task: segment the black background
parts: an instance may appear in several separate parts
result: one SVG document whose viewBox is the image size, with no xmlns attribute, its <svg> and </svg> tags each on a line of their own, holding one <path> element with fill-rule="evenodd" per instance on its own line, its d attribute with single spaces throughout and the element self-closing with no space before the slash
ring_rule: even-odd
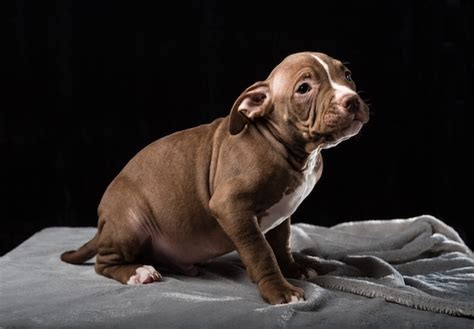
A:
<svg viewBox="0 0 474 329">
<path fill-rule="evenodd" d="M 69 1 L 26 1 L 6 2 L 6 38 L 2 38 L 2 91 L 0 111 L 1 206 L 0 255 L 8 251 L 39 229 L 50 226 L 96 226 L 96 208 L 107 185 L 133 155 L 148 143 L 172 132 L 194 126 L 227 115 L 233 102 L 247 86 L 266 77 L 274 66 L 290 53 L 307 50 L 321 51 L 349 63 L 358 87 L 371 105 L 372 118 L 360 135 L 324 153 L 325 168 L 322 180 L 293 217 L 294 222 L 307 222 L 328 226 L 348 220 L 401 218 L 430 213 L 453 226 L 472 248 L 474 241 L 474 232 L 471 227 L 474 147 L 471 132 L 473 72 L 473 6 L 471 1 L 310 1 L 250 3 L 239 1 L 169 2 Z"/>
</svg>

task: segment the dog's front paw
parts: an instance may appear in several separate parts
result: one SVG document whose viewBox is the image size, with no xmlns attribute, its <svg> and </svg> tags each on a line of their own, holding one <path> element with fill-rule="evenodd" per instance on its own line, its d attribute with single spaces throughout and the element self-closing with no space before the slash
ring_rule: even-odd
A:
<svg viewBox="0 0 474 329">
<path fill-rule="evenodd" d="M 284 266 L 280 266 L 283 275 L 287 278 L 292 278 L 302 280 L 306 280 L 311 279 L 317 276 L 318 274 L 314 269 L 308 266 L 303 265 L 296 262 L 292 262 L 292 263 L 287 264 Z"/>
<path fill-rule="evenodd" d="M 304 295 L 304 290 L 300 288 L 294 286 L 289 283 L 285 280 L 262 280 L 258 283 L 258 287 L 261 295 L 265 301 L 273 305 L 280 304 L 292 303 L 305 300 Z"/>
</svg>

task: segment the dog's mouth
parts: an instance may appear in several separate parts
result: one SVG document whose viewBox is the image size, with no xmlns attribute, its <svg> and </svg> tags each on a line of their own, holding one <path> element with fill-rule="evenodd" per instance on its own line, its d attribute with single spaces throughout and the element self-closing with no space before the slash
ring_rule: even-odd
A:
<svg viewBox="0 0 474 329">
<path fill-rule="evenodd" d="M 358 134 L 362 128 L 364 124 L 362 120 L 354 118 L 349 124 L 345 125 L 341 128 L 330 133 L 323 135 L 326 142 L 340 142 L 348 139 Z"/>
<path fill-rule="evenodd" d="M 314 120 L 310 125 L 309 135 L 310 143 L 314 145 L 322 145 L 322 148 L 326 148 L 334 146 L 358 134 L 362 128 L 369 120 L 369 111 L 367 106 L 363 101 L 359 100 L 357 108 L 348 109 L 347 107 L 344 107 L 337 103 L 331 102 L 328 105 L 326 109 L 320 112 L 321 115 L 317 115 L 312 119 Z"/>
<path fill-rule="evenodd" d="M 310 136 L 311 141 L 314 143 L 322 144 L 324 148 L 335 146 L 341 142 L 346 140 L 358 134 L 364 125 L 369 119 L 365 117 L 361 117 L 357 115 L 352 115 L 349 117 L 342 118 L 335 123 L 333 123 L 330 125 L 324 125 L 324 127 L 318 131 L 314 131 Z"/>
</svg>

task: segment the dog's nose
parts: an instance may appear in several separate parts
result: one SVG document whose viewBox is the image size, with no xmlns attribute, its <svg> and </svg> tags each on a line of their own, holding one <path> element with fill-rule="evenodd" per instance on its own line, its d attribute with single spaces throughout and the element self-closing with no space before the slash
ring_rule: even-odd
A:
<svg viewBox="0 0 474 329">
<path fill-rule="evenodd" d="M 348 95 L 342 99 L 341 105 L 350 113 L 355 113 L 359 109 L 360 105 L 359 99 L 357 95 Z"/>
</svg>

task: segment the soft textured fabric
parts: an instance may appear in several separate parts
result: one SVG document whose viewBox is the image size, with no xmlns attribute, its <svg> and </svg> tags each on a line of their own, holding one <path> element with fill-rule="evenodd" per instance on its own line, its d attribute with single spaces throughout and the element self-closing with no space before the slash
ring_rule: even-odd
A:
<svg viewBox="0 0 474 329">
<path fill-rule="evenodd" d="M 319 276 L 309 281 L 289 280 L 294 284 L 305 289 L 306 301 L 292 304 L 272 306 L 262 301 L 255 284 L 251 283 L 236 253 L 232 253 L 199 266 L 201 274 L 197 277 L 185 277 L 159 269 L 165 277 L 163 282 L 138 286 L 128 286 L 95 274 L 93 260 L 84 265 L 72 265 L 61 262 L 58 257 L 63 251 L 79 247 L 96 233 L 94 228 L 49 228 L 39 232 L 0 259 L 0 327 L 85 327 L 90 326 L 184 328 L 277 328 L 281 327 L 356 328 L 380 327 L 387 328 L 474 328 L 474 260 L 471 252 L 453 229 L 432 216 L 421 216 L 412 219 L 350 222 L 328 228 L 304 224 L 292 225 L 292 246 L 298 261 L 309 263 L 317 269 Z"/>
</svg>

